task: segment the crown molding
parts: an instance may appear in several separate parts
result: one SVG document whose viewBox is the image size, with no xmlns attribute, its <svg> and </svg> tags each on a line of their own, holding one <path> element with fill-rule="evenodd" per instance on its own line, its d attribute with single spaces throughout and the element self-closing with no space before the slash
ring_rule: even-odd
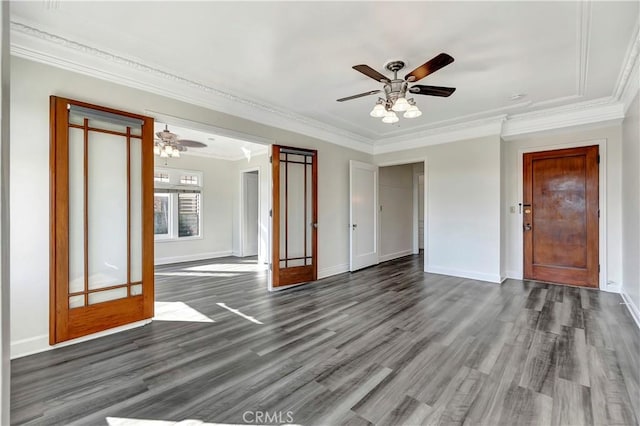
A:
<svg viewBox="0 0 640 426">
<path fill-rule="evenodd" d="M 464 140 L 494 135 L 499 137 L 501 133 L 504 120 L 506 119 L 506 115 L 501 115 L 440 128 L 432 129 L 415 134 L 410 137 L 406 137 L 402 140 L 389 140 L 381 141 L 374 146 L 374 155 L 406 150 Z"/>
<path fill-rule="evenodd" d="M 633 36 L 628 46 L 624 61 L 618 77 L 614 91 L 613 98 L 622 102 L 624 106 L 625 114 L 628 109 L 635 96 L 640 89 L 640 77 L 639 73 L 640 63 L 640 18 L 635 27 Z"/>
<path fill-rule="evenodd" d="M 608 97 L 571 105 L 511 116 L 505 121 L 502 131 L 502 137 L 506 140 L 514 139 L 518 136 L 568 127 L 620 120 L 624 119 L 624 111 L 622 103 L 613 101 L 612 97 Z"/>
<path fill-rule="evenodd" d="M 506 140 L 530 133 L 621 119 L 638 89 L 637 67 L 640 44 L 637 24 L 613 95 L 609 97 L 513 115 L 499 114 L 520 104 L 429 124 L 426 129 L 407 134 L 398 134 L 378 139 L 365 137 L 300 115 L 275 106 L 234 95 L 143 63 L 52 34 L 19 22 L 11 21 L 11 54 L 16 56 L 200 106 L 270 126 L 298 133 L 369 154 L 379 154 L 491 135 L 503 136 Z M 532 107 L 581 99 L 587 77 L 587 71 L 591 7 L 582 5 L 580 13 L 577 38 L 579 55 L 577 94 L 535 104 L 524 102 L 521 107 Z"/>
<path fill-rule="evenodd" d="M 576 96 L 581 99 L 584 95 L 587 82 L 588 72 L 588 66 L 590 41 L 592 9 L 591 8 L 591 1 L 583 1 L 578 3 L 579 10 L 577 28 L 577 55 L 578 59 L 577 64 Z"/>
<path fill-rule="evenodd" d="M 56 35 L 16 21 L 11 21 L 11 54 L 20 57 L 86 75 L 124 85 L 240 117 L 246 117 L 259 123 L 306 135 L 363 152 L 371 153 L 373 141 L 367 138 L 271 105 L 234 95 L 132 59 L 121 56 Z"/>
</svg>

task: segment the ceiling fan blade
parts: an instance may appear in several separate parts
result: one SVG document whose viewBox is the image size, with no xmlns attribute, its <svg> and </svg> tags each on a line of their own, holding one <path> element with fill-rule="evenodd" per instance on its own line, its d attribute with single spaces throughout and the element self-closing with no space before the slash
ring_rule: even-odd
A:
<svg viewBox="0 0 640 426">
<path fill-rule="evenodd" d="M 176 141 L 181 145 L 185 147 L 200 148 L 204 148 L 208 146 L 204 143 L 198 141 L 183 139 Z"/>
<path fill-rule="evenodd" d="M 405 80 L 410 82 L 414 82 L 419 80 L 453 62 L 454 58 L 449 55 L 445 53 L 441 53 L 421 66 L 415 69 L 410 73 L 405 76 Z"/>
<path fill-rule="evenodd" d="M 415 94 L 435 96 L 443 97 L 447 97 L 455 92 L 456 88 L 444 87 L 435 86 L 419 85 L 415 85 L 409 88 L 409 92 Z"/>
<path fill-rule="evenodd" d="M 374 90 L 372 91 L 366 92 L 346 97 L 338 99 L 336 101 L 340 102 L 346 101 L 358 98 L 375 94 L 381 92 L 381 90 Z"/>
<path fill-rule="evenodd" d="M 367 65 L 362 64 L 360 65 L 356 65 L 352 67 L 354 69 L 375 80 L 379 82 L 389 83 L 390 79 Z"/>
</svg>

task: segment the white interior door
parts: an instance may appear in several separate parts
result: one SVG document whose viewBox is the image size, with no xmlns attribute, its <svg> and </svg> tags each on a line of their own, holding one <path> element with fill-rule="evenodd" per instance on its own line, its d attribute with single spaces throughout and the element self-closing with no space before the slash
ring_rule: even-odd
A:
<svg viewBox="0 0 640 426">
<path fill-rule="evenodd" d="M 379 253 L 377 228 L 378 216 L 378 166 L 351 160 L 350 166 L 350 272 L 369 266 L 377 264 Z"/>
<path fill-rule="evenodd" d="M 259 212 L 259 206 L 258 171 L 243 173 L 244 183 L 243 191 L 244 213 L 243 252 L 242 256 L 254 256 L 258 254 Z"/>
</svg>

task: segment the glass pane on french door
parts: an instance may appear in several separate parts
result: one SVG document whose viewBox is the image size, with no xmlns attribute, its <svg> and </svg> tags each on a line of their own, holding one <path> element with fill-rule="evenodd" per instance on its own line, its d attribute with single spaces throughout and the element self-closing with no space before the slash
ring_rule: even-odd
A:
<svg viewBox="0 0 640 426">
<path fill-rule="evenodd" d="M 142 265 L 142 157 L 140 127 L 99 120 L 70 110 L 69 124 L 69 308 L 78 308 L 141 294 Z"/>
<path fill-rule="evenodd" d="M 312 212 L 313 189 L 312 180 L 312 155 L 291 154 L 285 151 L 280 153 L 280 255 L 280 268 L 286 268 L 311 265 L 313 257 L 312 235 L 314 223 Z"/>
</svg>

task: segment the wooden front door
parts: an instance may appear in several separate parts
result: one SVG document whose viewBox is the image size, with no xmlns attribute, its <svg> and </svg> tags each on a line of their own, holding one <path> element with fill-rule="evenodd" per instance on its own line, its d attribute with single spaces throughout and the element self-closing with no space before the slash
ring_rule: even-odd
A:
<svg viewBox="0 0 640 426">
<path fill-rule="evenodd" d="M 272 242 L 272 287 L 278 287 L 313 281 L 317 280 L 317 151 L 273 145 L 272 150 L 273 205 L 272 214 L 273 225 Z"/>
<path fill-rule="evenodd" d="M 154 305 L 153 246 L 153 119 L 76 101 L 52 96 L 50 101 L 51 113 L 51 164 L 50 283 L 50 345 L 118 326 L 152 317 Z"/>
<path fill-rule="evenodd" d="M 523 211 L 524 255 L 524 278 L 564 284 L 597 288 L 599 284 L 599 164 L 598 146 L 585 147 L 529 153 L 524 154 L 524 196 Z"/>
</svg>

